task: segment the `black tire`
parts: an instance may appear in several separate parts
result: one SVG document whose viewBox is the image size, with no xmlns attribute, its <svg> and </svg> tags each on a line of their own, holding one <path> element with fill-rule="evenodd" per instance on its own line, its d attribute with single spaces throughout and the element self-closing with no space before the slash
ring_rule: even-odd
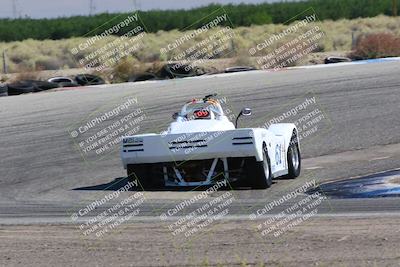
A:
<svg viewBox="0 0 400 267">
<path fill-rule="evenodd" d="M 23 94 L 30 93 L 34 92 L 36 88 L 35 85 L 29 82 L 17 82 L 8 85 L 8 95 L 18 95 Z"/>
<path fill-rule="evenodd" d="M 8 85 L 9 96 L 10 95 L 17 95 L 26 93 L 37 92 L 43 91 L 55 88 L 59 87 L 58 86 L 58 84 L 52 83 L 46 81 L 32 80 L 24 80 L 11 84 Z"/>
<path fill-rule="evenodd" d="M 68 82 L 62 82 L 58 83 L 58 86 L 61 87 L 78 87 L 80 86 L 76 83 Z"/>
<path fill-rule="evenodd" d="M 300 150 L 298 144 L 298 139 L 296 133 L 294 132 L 291 139 L 287 154 L 288 164 L 288 175 L 285 176 L 285 178 L 290 179 L 294 179 L 300 175 L 301 169 L 301 155 Z"/>
<path fill-rule="evenodd" d="M 75 79 L 79 85 L 83 86 L 92 85 L 98 85 L 105 84 L 105 81 L 100 77 L 94 75 L 88 74 L 80 74 L 75 77 Z"/>
<path fill-rule="evenodd" d="M 34 92 L 38 92 L 52 89 L 57 88 L 58 88 L 58 84 L 56 83 L 49 82 L 45 81 L 33 80 L 27 80 L 21 82 L 29 83 L 33 85 L 35 89 L 34 88 Z"/>
<path fill-rule="evenodd" d="M 2 85 L 4 84 L 0 84 L 0 97 L 4 96 L 8 96 L 8 86 L 6 84 Z"/>
<path fill-rule="evenodd" d="M 140 74 L 135 76 L 130 77 L 128 81 L 131 82 L 137 82 L 151 80 L 156 80 L 158 79 L 156 75 L 151 73 L 142 73 L 144 74 Z"/>
<path fill-rule="evenodd" d="M 64 77 L 60 76 L 61 77 L 53 77 L 48 79 L 47 81 L 50 82 L 59 84 L 60 83 L 74 83 L 74 80 L 68 77 Z"/>
<path fill-rule="evenodd" d="M 171 63 L 163 66 L 160 71 L 159 75 L 160 77 L 165 79 L 167 78 L 171 79 L 198 76 L 196 72 L 197 67 L 192 66 L 185 64 L 181 65 L 178 63 Z"/>
<path fill-rule="evenodd" d="M 127 168 L 128 181 L 133 181 L 137 180 L 139 182 L 138 187 L 138 189 L 143 190 L 149 189 L 152 187 L 152 183 L 151 178 L 148 171 L 148 166 L 147 166 L 143 164 L 140 164 L 136 165 L 128 165 Z"/>
<path fill-rule="evenodd" d="M 264 189 L 269 188 L 272 184 L 272 174 L 270 165 L 270 161 L 265 143 L 263 146 L 263 161 L 259 162 L 255 161 L 249 164 L 248 172 L 250 176 L 249 178 L 250 182 L 250 186 L 254 189 Z"/>
</svg>

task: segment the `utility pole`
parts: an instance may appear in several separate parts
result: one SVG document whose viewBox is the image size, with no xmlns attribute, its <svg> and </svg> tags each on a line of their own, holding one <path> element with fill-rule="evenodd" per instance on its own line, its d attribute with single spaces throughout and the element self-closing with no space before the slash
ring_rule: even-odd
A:
<svg viewBox="0 0 400 267">
<path fill-rule="evenodd" d="M 2 57 L 3 55 L 3 72 L 4 74 L 8 74 L 8 69 L 6 59 L 6 50 L 3 50 Z"/>
<path fill-rule="evenodd" d="M 355 32 L 355 30 L 352 30 L 351 37 L 352 42 L 351 43 L 351 48 L 353 51 L 356 47 L 357 42 Z"/>
<path fill-rule="evenodd" d="M 12 4 L 13 18 L 17 19 L 18 15 L 17 4 L 17 0 L 12 0 Z"/>
<path fill-rule="evenodd" d="M 398 13 L 397 8 L 397 0 L 392 0 L 392 12 L 393 16 L 397 16 L 397 11 Z"/>
<path fill-rule="evenodd" d="M 94 1 L 95 0 L 90 0 L 89 7 L 89 14 L 91 17 L 94 13 L 96 9 L 96 7 Z"/>
<path fill-rule="evenodd" d="M 141 7 L 141 5 L 139 1 L 137 0 L 132 0 L 133 6 L 133 10 L 135 11 L 139 11 Z"/>
</svg>

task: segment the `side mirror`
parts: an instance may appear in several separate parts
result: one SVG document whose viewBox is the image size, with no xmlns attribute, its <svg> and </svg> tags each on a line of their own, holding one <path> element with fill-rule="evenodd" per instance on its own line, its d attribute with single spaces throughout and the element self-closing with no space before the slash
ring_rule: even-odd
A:
<svg viewBox="0 0 400 267">
<path fill-rule="evenodd" d="M 178 112 L 175 112 L 172 116 L 173 119 L 176 120 L 178 118 L 179 114 Z"/>
<path fill-rule="evenodd" d="M 241 112 L 241 115 L 245 116 L 249 116 L 252 115 L 252 110 L 249 108 L 243 108 Z"/>
<path fill-rule="evenodd" d="M 238 123 L 238 119 L 242 116 L 251 116 L 252 114 L 252 110 L 249 108 L 243 108 L 239 114 L 238 115 L 235 122 L 235 126 L 237 129 Z"/>
</svg>

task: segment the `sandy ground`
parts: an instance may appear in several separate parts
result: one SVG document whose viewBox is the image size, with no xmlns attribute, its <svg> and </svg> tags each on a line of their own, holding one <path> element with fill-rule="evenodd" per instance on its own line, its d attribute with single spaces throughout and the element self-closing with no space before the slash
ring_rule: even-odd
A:
<svg viewBox="0 0 400 267">
<path fill-rule="evenodd" d="M 258 222 L 238 221 L 221 221 L 210 226 L 195 236 L 187 237 L 180 235 L 173 236 L 165 223 L 133 223 L 120 225 L 115 230 L 100 237 L 83 235 L 75 225 L 38 225 L 0 226 L 0 266 L 166 266 L 400 266 L 400 252 L 399 248 L 400 238 L 400 217 L 392 217 L 357 218 L 339 217 L 341 218 L 315 217 L 285 232 L 278 237 L 271 235 L 264 236 L 255 228 Z"/>
</svg>

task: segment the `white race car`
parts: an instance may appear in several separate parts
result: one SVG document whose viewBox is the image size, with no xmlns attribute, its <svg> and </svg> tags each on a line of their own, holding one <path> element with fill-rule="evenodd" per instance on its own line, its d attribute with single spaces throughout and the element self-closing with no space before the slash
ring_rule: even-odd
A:
<svg viewBox="0 0 400 267">
<path fill-rule="evenodd" d="M 137 179 L 143 188 L 153 188 L 163 186 L 196 186 L 211 185 L 223 179 L 233 186 L 243 186 L 260 189 L 264 189 L 271 186 L 273 178 L 284 176 L 292 179 L 299 176 L 301 167 L 301 156 L 297 129 L 295 125 L 290 123 L 272 124 L 268 129 L 262 128 L 237 128 L 237 123 L 240 116 L 251 116 L 251 109 L 244 108 L 236 118 L 236 125 L 232 123 L 224 113 L 219 101 L 213 94 L 199 100 L 193 100 L 185 104 L 179 113 L 173 115 L 174 120 L 166 131 L 159 134 L 152 133 L 124 137 L 122 141 L 121 154 L 122 161 L 130 179 Z"/>
</svg>

